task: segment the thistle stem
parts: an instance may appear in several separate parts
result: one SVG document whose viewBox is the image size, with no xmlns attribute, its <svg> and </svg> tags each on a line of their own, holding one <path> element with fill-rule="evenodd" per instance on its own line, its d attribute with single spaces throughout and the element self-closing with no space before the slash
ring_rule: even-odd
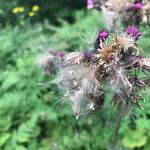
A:
<svg viewBox="0 0 150 150">
<path fill-rule="evenodd" d="M 122 107 L 123 106 L 119 107 L 118 111 L 116 116 L 117 116 L 115 123 L 114 130 L 114 132 L 110 140 L 110 146 L 109 150 L 117 150 L 118 144 L 119 135 L 119 131 L 122 119 L 123 111 Z"/>
</svg>

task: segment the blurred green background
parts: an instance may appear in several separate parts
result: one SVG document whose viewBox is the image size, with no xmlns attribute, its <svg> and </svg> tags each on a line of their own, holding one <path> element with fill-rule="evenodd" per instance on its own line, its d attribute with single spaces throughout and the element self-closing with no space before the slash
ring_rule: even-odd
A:
<svg viewBox="0 0 150 150">
<path fill-rule="evenodd" d="M 86 0 L 29 0 L 0 0 L 0 87 L 0 150 L 107 150 L 109 146 L 109 140 L 113 132 L 116 118 L 116 114 L 115 110 L 109 110 L 106 102 L 109 97 L 106 99 L 104 107 L 102 109 L 91 114 L 86 114 L 77 121 L 73 115 L 70 107 L 58 103 L 60 98 L 57 93 L 52 87 L 40 85 L 39 83 L 47 83 L 50 81 L 50 77 L 44 75 L 44 71 L 36 66 L 36 59 L 39 53 L 45 53 L 49 49 L 69 51 L 80 50 L 87 50 L 93 46 L 93 42 L 99 29 L 105 27 L 102 16 L 96 10 L 86 10 Z M 123 120 L 119 133 L 120 133 L 119 142 L 122 148 L 121 150 L 150 150 L 150 98 L 148 94 L 145 94 L 145 102 L 143 102 L 144 110 L 136 109 Z M 145 52 L 143 55 L 150 56 L 150 29 L 146 26 L 141 26 L 143 37 L 140 42 Z"/>
</svg>

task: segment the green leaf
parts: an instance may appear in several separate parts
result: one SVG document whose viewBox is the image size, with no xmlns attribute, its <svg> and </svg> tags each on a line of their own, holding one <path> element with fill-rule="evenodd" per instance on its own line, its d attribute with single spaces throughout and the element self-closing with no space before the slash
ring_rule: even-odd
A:
<svg viewBox="0 0 150 150">
<path fill-rule="evenodd" d="M 138 130 L 139 129 L 143 129 L 149 131 L 150 129 L 150 120 L 145 118 L 141 118 L 143 119 L 138 119 L 136 122 Z"/>
<path fill-rule="evenodd" d="M 35 121 L 33 120 L 29 120 L 28 122 L 22 123 L 19 127 L 17 134 L 17 141 L 20 143 L 26 143 L 30 142 L 31 139 L 36 137 L 39 133 L 39 129 Z"/>
<path fill-rule="evenodd" d="M 150 150 L 150 138 L 144 148 L 144 150 Z"/>
<path fill-rule="evenodd" d="M 0 118 L 0 132 L 4 132 L 9 131 L 7 130 L 11 127 L 12 123 L 11 118 Z"/>
<path fill-rule="evenodd" d="M 14 85 L 17 84 L 18 80 L 19 82 L 19 77 L 17 73 L 13 71 L 7 71 L 1 76 L 4 76 L 2 86 L 1 84 L 1 88 L 5 91 L 7 90 Z"/>
<path fill-rule="evenodd" d="M 10 133 L 7 133 L 0 135 L 0 147 L 2 147 L 7 141 L 10 137 L 12 135 Z"/>
<path fill-rule="evenodd" d="M 15 148 L 15 150 L 28 150 L 23 146 L 17 145 Z"/>
<path fill-rule="evenodd" d="M 143 130 L 127 130 L 126 133 L 125 137 L 123 138 L 122 142 L 125 147 L 130 148 L 132 149 L 137 147 L 137 148 L 141 147 L 145 145 L 147 141 L 147 137 L 144 133 Z"/>
</svg>

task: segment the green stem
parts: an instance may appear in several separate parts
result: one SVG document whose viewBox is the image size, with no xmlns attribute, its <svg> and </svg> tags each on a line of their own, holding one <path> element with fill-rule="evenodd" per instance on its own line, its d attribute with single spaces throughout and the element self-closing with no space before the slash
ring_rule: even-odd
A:
<svg viewBox="0 0 150 150">
<path fill-rule="evenodd" d="M 116 150 L 117 148 L 119 136 L 119 131 L 122 119 L 122 114 L 123 116 L 122 112 L 123 113 L 122 107 L 120 107 L 116 116 L 117 116 L 114 129 L 114 133 L 112 137 L 111 138 L 110 143 L 111 141 L 110 150 Z"/>
</svg>

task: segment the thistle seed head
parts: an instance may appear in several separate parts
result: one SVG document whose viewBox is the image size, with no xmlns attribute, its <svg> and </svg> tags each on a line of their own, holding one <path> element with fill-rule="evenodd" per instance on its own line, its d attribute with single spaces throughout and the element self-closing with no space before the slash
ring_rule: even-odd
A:
<svg viewBox="0 0 150 150">
<path fill-rule="evenodd" d="M 105 105 L 105 97 L 107 93 L 104 87 L 109 87 L 109 95 L 111 92 L 112 96 L 110 100 L 114 106 L 120 106 L 124 105 L 124 108 L 128 109 L 129 106 L 137 104 L 139 105 L 139 101 L 141 98 L 140 89 L 149 85 L 150 81 L 149 76 L 147 76 L 142 80 L 137 72 L 142 72 L 146 71 L 150 72 L 150 59 L 139 56 L 139 46 L 137 41 L 141 36 L 141 34 L 137 28 L 133 26 L 129 26 L 125 32 L 118 32 L 111 36 L 109 36 L 109 43 L 108 40 L 108 33 L 105 29 L 100 31 L 96 40 L 99 40 L 100 43 L 98 49 L 93 51 L 77 52 L 71 52 L 64 56 L 64 53 L 59 53 L 54 59 L 50 59 L 45 62 L 52 62 L 52 64 L 58 63 L 59 57 L 63 56 L 63 65 L 60 65 L 57 70 L 58 70 L 56 75 L 54 79 L 51 83 L 57 85 L 62 95 L 62 103 L 66 103 L 70 104 L 75 115 L 78 117 L 86 112 L 94 111 L 98 108 L 103 108 L 103 105 Z M 46 74 L 50 74 L 52 66 L 47 66 L 51 68 L 45 68 Z"/>
</svg>

